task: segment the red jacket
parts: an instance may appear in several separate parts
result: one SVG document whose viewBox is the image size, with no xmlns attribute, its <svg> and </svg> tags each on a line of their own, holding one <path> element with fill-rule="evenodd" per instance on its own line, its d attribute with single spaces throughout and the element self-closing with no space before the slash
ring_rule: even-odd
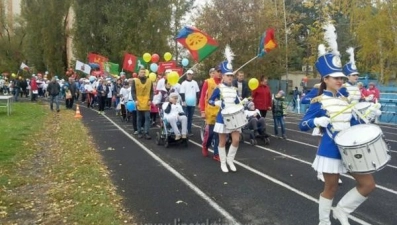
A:
<svg viewBox="0 0 397 225">
<path fill-rule="evenodd" d="M 380 91 L 375 87 L 371 88 L 370 87 L 367 91 L 367 94 L 370 95 L 372 94 L 374 98 L 373 99 L 374 103 L 375 101 L 379 101 L 380 97 Z"/>
<path fill-rule="evenodd" d="M 261 110 L 269 110 L 269 107 L 270 109 L 272 105 L 272 101 L 271 92 L 269 86 L 265 85 L 259 85 L 259 87 L 253 91 L 252 90 L 252 95 L 253 101 L 255 105 L 255 108 Z"/>
<path fill-rule="evenodd" d="M 33 78 L 31 81 L 31 84 L 30 84 L 32 92 L 34 90 L 38 90 L 38 86 L 36 81 L 37 80 Z"/>
</svg>

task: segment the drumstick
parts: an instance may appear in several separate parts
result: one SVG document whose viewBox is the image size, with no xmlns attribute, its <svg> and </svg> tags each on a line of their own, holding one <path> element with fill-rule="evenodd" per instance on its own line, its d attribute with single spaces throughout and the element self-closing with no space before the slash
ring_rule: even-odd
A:
<svg viewBox="0 0 397 225">
<path fill-rule="evenodd" d="M 355 106 L 355 105 L 359 102 L 355 103 L 349 105 L 345 108 L 342 110 L 338 112 L 330 118 L 331 120 L 331 121 L 336 117 L 349 109 Z"/>
</svg>

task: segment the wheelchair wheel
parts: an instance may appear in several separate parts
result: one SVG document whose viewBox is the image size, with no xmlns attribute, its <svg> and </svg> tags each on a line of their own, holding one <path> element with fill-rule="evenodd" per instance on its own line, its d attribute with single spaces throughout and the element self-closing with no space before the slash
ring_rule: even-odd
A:
<svg viewBox="0 0 397 225">
<path fill-rule="evenodd" d="M 167 135 L 164 140 L 164 147 L 167 148 L 170 146 L 170 145 Z"/>
<path fill-rule="evenodd" d="M 269 145 L 270 144 L 270 140 L 267 136 L 266 138 L 264 138 L 265 145 Z"/>
<path fill-rule="evenodd" d="M 156 143 L 157 145 L 161 145 L 162 143 L 162 141 L 161 136 L 159 132 L 156 132 Z"/>
<path fill-rule="evenodd" d="M 250 139 L 250 144 L 253 145 L 257 145 L 257 143 L 256 139 Z"/>
</svg>

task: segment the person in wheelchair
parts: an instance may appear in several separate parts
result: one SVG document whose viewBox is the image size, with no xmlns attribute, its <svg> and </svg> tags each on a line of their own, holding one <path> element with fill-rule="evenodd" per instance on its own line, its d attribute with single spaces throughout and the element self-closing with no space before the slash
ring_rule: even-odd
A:
<svg viewBox="0 0 397 225">
<path fill-rule="evenodd" d="M 169 95 L 168 101 L 161 105 L 164 113 L 164 119 L 169 123 L 172 128 L 175 135 L 175 140 L 184 139 L 186 139 L 187 131 L 187 118 L 184 113 L 182 106 L 178 101 L 179 96 L 178 93 L 174 92 Z M 181 122 L 181 132 L 178 127 L 177 122 Z"/>
<path fill-rule="evenodd" d="M 266 126 L 265 123 L 265 118 L 263 117 L 261 117 L 260 111 L 257 109 L 255 109 L 255 105 L 254 102 L 249 102 L 246 107 L 245 111 L 244 112 L 248 120 L 248 125 L 247 123 L 248 129 L 255 131 L 254 132 L 254 137 L 261 136 L 268 137 L 268 136 L 265 131 Z"/>
</svg>

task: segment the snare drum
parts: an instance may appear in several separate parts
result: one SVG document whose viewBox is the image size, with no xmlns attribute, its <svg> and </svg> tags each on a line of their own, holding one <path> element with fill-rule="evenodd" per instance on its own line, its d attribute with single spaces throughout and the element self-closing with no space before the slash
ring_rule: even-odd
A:
<svg viewBox="0 0 397 225">
<path fill-rule="evenodd" d="M 383 133 L 379 126 L 372 124 L 360 124 L 349 128 L 338 133 L 334 139 L 341 154 L 343 163 L 348 171 L 354 173 L 372 173 L 381 170 L 391 158 L 389 151 L 390 147 L 385 141 Z"/>
<path fill-rule="evenodd" d="M 240 128 L 244 126 L 248 123 L 248 121 L 244 114 L 244 107 L 241 105 L 234 105 L 236 106 L 231 106 L 226 108 L 221 111 L 221 115 L 222 113 L 224 123 L 227 129 L 232 130 L 234 130 Z"/>
</svg>

